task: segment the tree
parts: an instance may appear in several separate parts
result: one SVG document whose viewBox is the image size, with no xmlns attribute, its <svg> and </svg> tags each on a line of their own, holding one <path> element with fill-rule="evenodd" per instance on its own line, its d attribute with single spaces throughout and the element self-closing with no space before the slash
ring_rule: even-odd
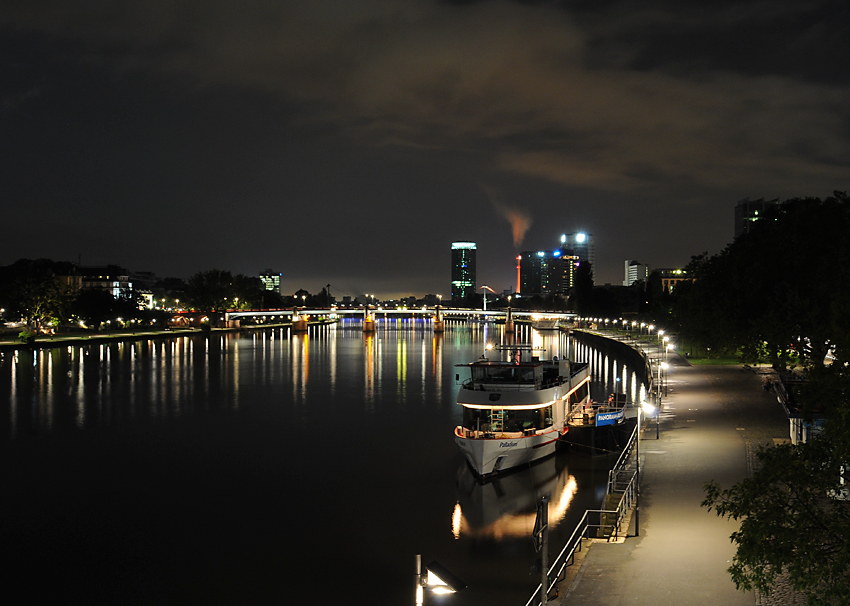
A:
<svg viewBox="0 0 850 606">
<path fill-rule="evenodd" d="M 9 317 L 20 317 L 32 331 L 38 332 L 46 325 L 57 325 L 68 318 L 71 295 L 67 293 L 58 280 L 54 271 L 54 262 L 47 259 L 30 260 L 22 259 L 14 264 L 3 268 L 0 284 L 3 295 L 2 303 Z"/>
<path fill-rule="evenodd" d="M 709 342 L 718 341 L 740 347 L 746 360 L 765 353 L 780 372 L 793 363 L 802 363 L 810 379 L 801 393 L 803 420 L 821 427 L 807 442 L 761 449 L 757 454 L 759 467 L 753 476 L 727 489 L 708 482 L 703 505 L 721 516 L 741 521 L 740 529 L 730 537 L 737 546 L 730 572 L 738 588 L 771 592 L 779 575 L 784 573 L 795 588 L 805 593 L 810 605 L 850 606 L 850 493 L 841 478 L 850 479 L 850 322 L 845 316 L 850 297 L 847 285 L 850 278 L 850 199 L 838 191 L 824 201 L 814 198 L 790 200 L 758 222 L 752 232 L 735 240 L 722 254 L 698 261 L 693 288 L 677 311 L 683 319 L 683 327 Z"/>
<path fill-rule="evenodd" d="M 71 305 L 71 309 L 74 315 L 84 321 L 88 326 L 96 328 L 101 324 L 108 321 L 113 321 L 120 317 L 126 320 L 138 315 L 139 307 L 136 302 L 126 298 L 117 299 L 109 292 L 97 289 L 81 291 Z"/>
<path fill-rule="evenodd" d="M 738 238 L 718 255 L 694 258 L 689 268 L 694 277 L 694 284 L 676 304 L 674 311 L 684 335 L 717 349 L 730 348 L 740 350 L 744 361 L 754 361 L 764 355 L 781 371 L 805 357 L 804 364 L 820 364 L 833 343 L 834 326 L 843 320 L 837 317 L 844 313 L 836 301 L 845 291 L 850 275 L 847 233 L 850 233 L 850 200 L 843 192 L 836 192 L 833 196 L 824 200 L 810 198 L 789 200 L 773 209 L 755 224 L 751 232 Z"/>
<path fill-rule="evenodd" d="M 720 515 L 741 522 L 740 529 L 730 536 L 737 548 L 729 571 L 737 588 L 770 594 L 781 574 L 785 574 L 794 588 L 806 594 L 809 606 L 848 606 L 850 600 L 850 501 L 832 498 L 840 493 L 841 462 L 849 461 L 846 444 L 842 447 L 823 435 L 805 444 L 762 448 L 756 455 L 761 466 L 751 477 L 724 491 L 714 482 L 707 483 L 704 506 Z M 845 451 L 843 460 L 836 446 Z"/>
<path fill-rule="evenodd" d="M 190 277 L 187 284 L 187 294 L 190 304 L 198 310 L 209 312 L 219 312 L 230 308 L 236 295 L 233 286 L 233 277 L 229 271 L 213 270 L 199 272 Z"/>
<path fill-rule="evenodd" d="M 593 297 L 593 274 L 591 264 L 587 262 L 584 262 L 579 264 L 575 277 L 575 284 L 573 294 L 575 311 L 580 315 L 587 315 L 594 312 L 592 311 Z"/>
</svg>

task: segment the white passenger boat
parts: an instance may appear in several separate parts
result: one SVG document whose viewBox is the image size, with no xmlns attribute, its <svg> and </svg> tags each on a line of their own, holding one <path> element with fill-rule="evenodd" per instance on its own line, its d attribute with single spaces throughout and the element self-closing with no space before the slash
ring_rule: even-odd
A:
<svg viewBox="0 0 850 606">
<path fill-rule="evenodd" d="M 572 408 L 590 402 L 588 363 L 570 363 L 567 358 L 545 360 L 533 355 L 541 352 L 528 346 L 512 345 L 498 348 L 505 360 L 490 360 L 489 352 L 473 363 L 458 365 L 469 369 L 471 375 L 463 381 L 456 402 L 463 407 L 463 424 L 455 428 L 455 439 L 473 470 L 479 476 L 485 477 L 541 459 L 554 453 L 559 440 L 568 430 L 567 419 Z"/>
</svg>

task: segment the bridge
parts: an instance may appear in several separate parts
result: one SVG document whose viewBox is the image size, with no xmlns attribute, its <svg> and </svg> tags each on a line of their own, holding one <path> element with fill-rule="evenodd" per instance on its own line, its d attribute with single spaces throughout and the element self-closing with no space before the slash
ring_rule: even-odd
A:
<svg viewBox="0 0 850 606">
<path fill-rule="evenodd" d="M 365 317 L 370 316 L 376 319 L 394 317 L 427 318 L 436 317 L 438 313 L 446 320 L 485 319 L 504 319 L 507 315 L 507 310 L 490 310 L 431 307 L 400 307 L 394 308 L 378 306 L 371 306 L 360 308 L 318 308 L 230 310 L 225 312 L 225 321 L 242 319 L 265 319 L 291 320 L 294 313 L 296 317 L 318 318 Z M 578 315 L 571 312 L 547 312 L 516 310 L 509 311 L 514 319 L 532 321 L 540 319 L 561 320 L 572 320 Z"/>
</svg>

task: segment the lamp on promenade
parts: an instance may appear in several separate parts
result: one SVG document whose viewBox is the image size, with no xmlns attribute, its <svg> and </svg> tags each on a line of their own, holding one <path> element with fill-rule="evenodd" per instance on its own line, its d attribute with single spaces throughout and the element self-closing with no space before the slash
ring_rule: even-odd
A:
<svg viewBox="0 0 850 606">
<path fill-rule="evenodd" d="M 449 594 L 460 591 L 466 587 L 465 583 L 456 577 L 443 566 L 435 561 L 424 567 L 422 566 L 421 555 L 416 554 L 416 591 L 415 604 L 419 606 L 424 603 L 424 593 L 426 588 L 436 594 Z"/>
</svg>

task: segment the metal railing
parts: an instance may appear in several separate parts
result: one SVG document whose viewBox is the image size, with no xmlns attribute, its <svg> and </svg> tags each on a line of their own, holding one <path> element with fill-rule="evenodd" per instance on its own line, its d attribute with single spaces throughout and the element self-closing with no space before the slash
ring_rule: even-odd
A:
<svg viewBox="0 0 850 606">
<path fill-rule="evenodd" d="M 609 541 L 617 539 L 622 529 L 622 524 L 629 510 L 637 500 L 637 473 L 627 468 L 637 442 L 637 428 L 636 426 L 629 441 L 609 474 L 606 498 L 613 493 L 621 495 L 616 509 L 586 510 L 564 547 L 555 559 L 547 572 L 547 584 L 550 589 L 561 577 L 567 567 L 574 564 L 576 552 L 581 551 L 583 541 L 593 538 L 605 538 Z M 528 606 L 540 603 L 540 592 L 543 585 L 539 584 L 526 604 Z"/>
<path fill-rule="evenodd" d="M 583 541 L 593 538 L 605 538 L 609 541 L 617 538 L 622 529 L 622 524 L 627 512 L 635 501 L 637 493 L 637 478 L 635 474 L 625 487 L 617 509 L 611 510 L 586 510 L 567 542 L 547 572 L 549 589 L 559 580 L 567 567 L 574 564 L 576 553 L 582 550 Z M 540 602 L 540 594 L 542 585 L 538 584 L 534 592 L 525 605 L 532 606 Z M 591 532 L 596 535 L 591 537 Z"/>
<path fill-rule="evenodd" d="M 609 472 L 609 477 L 608 482 L 607 493 L 610 494 L 617 491 L 616 486 L 618 478 L 627 472 L 626 468 L 637 443 L 637 424 L 628 442 L 624 448 L 615 464 Z"/>
</svg>

